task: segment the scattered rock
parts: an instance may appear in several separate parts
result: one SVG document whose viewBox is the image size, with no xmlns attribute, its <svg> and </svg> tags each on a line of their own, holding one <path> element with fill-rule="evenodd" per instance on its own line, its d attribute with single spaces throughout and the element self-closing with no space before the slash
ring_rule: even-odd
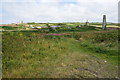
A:
<svg viewBox="0 0 120 80">
<path fill-rule="evenodd" d="M 104 62 L 106 63 L 108 61 L 105 60 Z"/>
<path fill-rule="evenodd" d="M 89 69 L 85 68 L 76 68 L 79 70 L 84 71 L 82 70 L 88 71 L 94 74 L 94 75 L 98 75 L 97 71 L 93 71 Z"/>
</svg>

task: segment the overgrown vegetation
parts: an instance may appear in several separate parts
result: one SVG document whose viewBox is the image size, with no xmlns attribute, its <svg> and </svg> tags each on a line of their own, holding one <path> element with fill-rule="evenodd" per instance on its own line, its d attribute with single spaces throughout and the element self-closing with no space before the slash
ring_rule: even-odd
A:
<svg viewBox="0 0 120 80">
<path fill-rule="evenodd" d="M 14 30 L 18 29 L 18 27 L 14 27 L 8 26 L 2 26 L 2 29 L 7 30 Z"/>
<path fill-rule="evenodd" d="M 6 78 L 117 78 L 118 76 L 117 69 L 118 71 L 118 34 L 117 30 L 115 31 L 98 31 L 96 30 L 95 32 L 74 32 L 67 34 L 59 36 L 51 35 L 42 35 L 41 33 L 37 32 L 3 32 L 2 42 L 3 48 L 2 47 L 3 57 L 3 77 Z M 86 31 L 89 29 L 87 28 L 81 28 L 80 27 L 81 31 Z M 96 28 L 94 27 L 93 26 L 92 30 Z M 89 31 L 91 28 L 90 26 Z"/>
</svg>

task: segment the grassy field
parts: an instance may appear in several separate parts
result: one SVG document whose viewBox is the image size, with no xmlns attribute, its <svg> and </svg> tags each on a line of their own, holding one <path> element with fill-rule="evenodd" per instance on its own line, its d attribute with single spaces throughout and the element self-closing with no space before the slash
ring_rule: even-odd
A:
<svg viewBox="0 0 120 80">
<path fill-rule="evenodd" d="M 80 30 L 76 31 L 76 30 L 71 31 L 67 30 L 68 32 L 67 34 L 66 31 L 54 32 L 57 33 L 64 33 L 66 34 L 60 36 L 52 35 L 44 35 L 38 31 L 34 32 L 35 31 L 6 32 L 2 32 L 2 46 L 3 58 L 2 56 L 3 62 L 3 78 L 118 78 L 118 31 L 116 30 L 112 31 L 104 30 L 94 28 L 90 29 L 86 28 L 80 28 Z"/>
<path fill-rule="evenodd" d="M 42 26 L 47 27 L 49 26 L 47 25 L 52 26 L 60 26 L 62 27 L 58 29 L 61 31 L 58 32 L 65 31 L 65 32 L 69 30 L 67 29 L 71 30 L 75 30 L 76 26 L 78 26 L 85 25 L 85 21 L 84 23 L 77 22 L 65 23 L 36 23 L 32 22 L 34 23 L 26 23 L 16 24 L 12 24 L 6 25 L 8 24 L 4 25 L 0 25 L 0 30 L 5 31 L 22 31 L 26 30 L 24 31 L 29 30 L 27 31 L 32 30 L 38 31 L 39 30 L 40 33 L 40 29 L 32 29 L 32 28 L 27 26 L 32 25 L 34 27 L 39 26 L 44 27 Z M 89 26 L 93 27 L 102 28 L 102 23 L 89 23 Z M 118 28 L 118 24 L 116 23 L 107 23 L 107 28 L 111 27 L 116 28 Z M 45 29 L 45 32 L 44 29 L 42 29 L 45 33 L 46 31 L 48 32 L 50 31 Z M 82 31 L 86 30 L 84 29 L 82 30 L 80 31 Z M 57 29 L 56 29 L 57 32 L 59 30 Z"/>
</svg>

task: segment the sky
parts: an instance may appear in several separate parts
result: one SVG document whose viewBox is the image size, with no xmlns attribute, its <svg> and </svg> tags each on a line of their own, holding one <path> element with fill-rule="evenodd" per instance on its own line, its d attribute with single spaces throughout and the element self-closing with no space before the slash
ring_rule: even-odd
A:
<svg viewBox="0 0 120 80">
<path fill-rule="evenodd" d="M 7 24 L 14 23 L 18 23 L 22 21 L 26 23 L 29 22 L 43 23 L 46 22 L 52 23 L 61 22 L 86 22 L 88 20 L 90 22 L 102 22 L 103 15 L 106 15 L 107 17 L 107 22 L 118 22 L 118 4 L 119 0 L 1 0 L 0 3 L 0 24 Z"/>
</svg>

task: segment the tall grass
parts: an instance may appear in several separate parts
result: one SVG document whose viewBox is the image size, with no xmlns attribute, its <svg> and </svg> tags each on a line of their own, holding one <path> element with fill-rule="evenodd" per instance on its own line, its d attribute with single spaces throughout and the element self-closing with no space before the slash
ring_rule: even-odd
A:
<svg viewBox="0 0 120 80">
<path fill-rule="evenodd" d="M 37 32 L 3 32 L 3 36 L 2 38 L 3 44 L 2 42 L 3 48 L 2 46 L 3 58 L 3 77 L 6 78 L 16 78 L 14 77 L 21 78 L 31 78 L 29 77 L 36 78 L 40 78 L 51 77 L 50 75 L 54 75 L 52 77 L 55 77 L 57 74 L 57 77 L 59 77 L 63 74 L 64 74 L 68 76 L 66 72 L 60 70 L 63 70 L 61 66 L 61 63 L 68 71 L 72 71 L 71 67 L 70 68 L 63 64 L 66 60 L 66 62 L 69 66 L 71 63 L 75 66 L 71 66 L 74 67 L 77 66 L 81 66 L 80 64 L 78 65 L 79 62 L 76 63 L 72 61 L 76 60 L 79 61 L 79 59 L 84 59 L 84 58 L 79 56 L 84 54 L 85 56 L 88 54 L 84 53 L 87 51 L 91 53 L 92 54 L 105 54 L 110 57 L 112 59 L 111 57 L 115 56 L 115 61 L 117 58 L 117 50 L 118 45 L 117 42 L 118 40 L 117 31 L 112 31 L 108 32 L 104 31 L 105 32 L 100 31 L 102 32 L 98 32 L 74 33 L 70 33 L 70 35 L 64 35 L 60 36 L 48 35 L 40 36 L 42 35 L 35 35 L 37 34 L 41 34 Z M 56 70 L 56 68 L 60 69 L 58 73 Z M 60 76 L 59 73 L 60 72 L 62 73 Z M 80 51 L 82 50 L 83 52 L 81 53 Z M 85 75 L 87 76 L 91 75 L 88 73 L 90 75 Z M 82 65 L 85 66 L 85 65 L 86 64 Z"/>
</svg>

